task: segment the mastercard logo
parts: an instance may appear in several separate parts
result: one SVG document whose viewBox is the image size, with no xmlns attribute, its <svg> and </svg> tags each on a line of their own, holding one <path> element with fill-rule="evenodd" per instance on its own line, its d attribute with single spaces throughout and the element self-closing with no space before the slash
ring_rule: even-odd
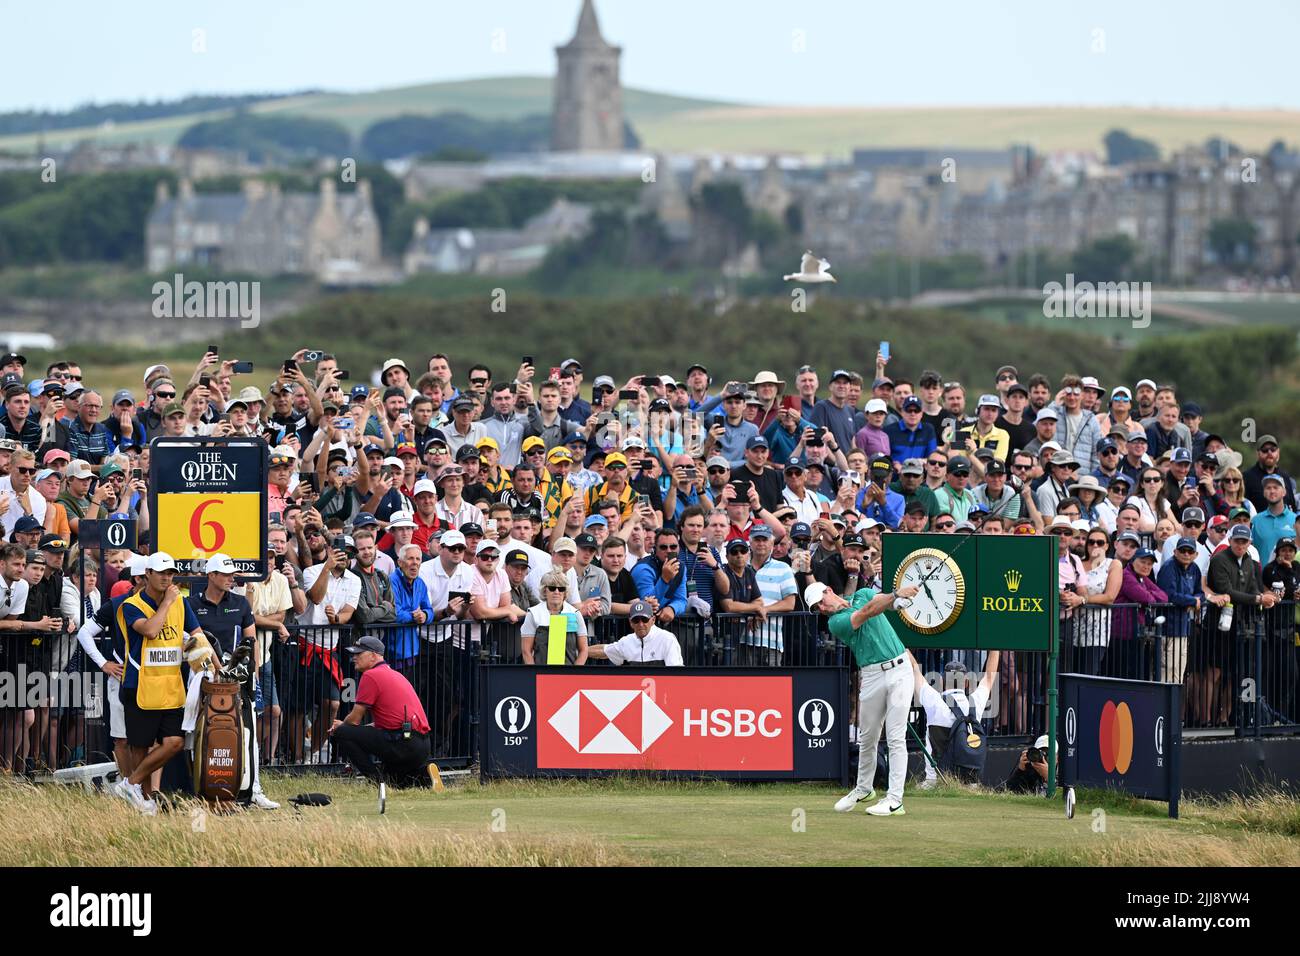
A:
<svg viewBox="0 0 1300 956">
<path fill-rule="evenodd" d="M 1107 700 L 1101 712 L 1098 737 L 1101 763 L 1107 773 L 1126 773 L 1132 762 L 1134 739 L 1134 730 L 1131 712 L 1126 702 L 1120 702 L 1117 706 L 1114 701 Z"/>
</svg>

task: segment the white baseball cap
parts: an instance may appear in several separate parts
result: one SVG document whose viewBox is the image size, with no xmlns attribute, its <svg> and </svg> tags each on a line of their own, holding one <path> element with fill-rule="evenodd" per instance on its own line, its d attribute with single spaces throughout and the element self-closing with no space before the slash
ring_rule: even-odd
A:
<svg viewBox="0 0 1300 956">
<path fill-rule="evenodd" d="M 405 466 L 400 458 L 392 457 L 388 457 L 383 459 L 381 466 L 390 466 L 397 469 L 402 470 Z"/>
<path fill-rule="evenodd" d="M 222 553 L 217 553 L 210 556 L 207 561 L 206 568 L 207 574 L 216 573 L 235 574 L 238 570 L 232 559 L 229 556 Z"/>
<path fill-rule="evenodd" d="M 174 560 L 170 555 L 165 552 L 160 551 L 152 554 L 147 558 L 147 570 L 157 572 L 170 570 L 174 571 L 176 569 Z"/>
<path fill-rule="evenodd" d="M 489 538 L 484 538 L 478 545 L 476 549 L 476 555 L 481 555 L 487 551 L 495 550 L 499 552 L 501 550 L 499 545 L 496 541 Z"/>
<path fill-rule="evenodd" d="M 148 569 L 149 558 L 143 555 L 133 554 L 126 564 L 127 578 L 139 576 L 145 574 Z"/>
<path fill-rule="evenodd" d="M 439 539 L 439 545 L 443 547 L 449 547 L 457 545 L 466 546 L 467 542 L 462 532 L 453 529 L 445 532 Z"/>
<path fill-rule="evenodd" d="M 406 511 L 395 511 L 391 514 L 388 529 L 401 528 L 413 528 L 417 527 L 415 522 L 411 513 Z"/>
<path fill-rule="evenodd" d="M 426 478 L 416 482 L 413 489 L 413 496 L 417 496 L 424 492 L 433 493 L 436 498 L 437 490 L 435 483 L 431 480 Z"/>
<path fill-rule="evenodd" d="M 884 401 L 878 398 L 873 398 L 867 402 L 865 409 L 865 413 L 888 412 L 888 407 Z"/>
<path fill-rule="evenodd" d="M 814 581 L 805 588 L 804 595 L 804 599 L 807 606 L 811 608 L 819 604 L 827 591 L 830 590 L 828 585 L 822 582 Z"/>
</svg>

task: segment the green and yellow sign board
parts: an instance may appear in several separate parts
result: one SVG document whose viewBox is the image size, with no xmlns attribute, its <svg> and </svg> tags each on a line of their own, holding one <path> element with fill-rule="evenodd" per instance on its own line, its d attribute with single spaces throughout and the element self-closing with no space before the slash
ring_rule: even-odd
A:
<svg viewBox="0 0 1300 956">
<path fill-rule="evenodd" d="M 884 535 L 882 567 L 884 586 L 891 590 L 911 583 L 922 589 L 908 609 L 887 612 L 897 633 L 908 647 L 1055 652 L 1058 629 L 1058 554 L 1056 538 L 1048 536 L 999 536 L 901 533 Z"/>
</svg>

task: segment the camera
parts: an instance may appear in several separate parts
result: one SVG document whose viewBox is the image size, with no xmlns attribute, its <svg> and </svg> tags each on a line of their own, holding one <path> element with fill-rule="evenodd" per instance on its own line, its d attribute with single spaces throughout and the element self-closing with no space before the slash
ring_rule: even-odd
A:
<svg viewBox="0 0 1300 956">
<path fill-rule="evenodd" d="M 324 355 L 323 350 L 308 350 L 303 355 L 303 361 L 310 362 L 318 362 Z"/>
<path fill-rule="evenodd" d="M 726 419 L 724 415 L 717 414 L 710 416 L 709 423 L 709 428 L 720 426 L 725 426 L 726 422 Z"/>
<path fill-rule="evenodd" d="M 350 370 L 340 369 L 333 373 L 337 381 L 350 380 Z"/>
<path fill-rule="evenodd" d="M 334 419 L 334 427 L 345 430 L 353 428 L 355 423 L 351 417 L 343 417 Z"/>
<path fill-rule="evenodd" d="M 345 536 L 335 536 L 331 542 L 331 549 L 347 552 L 348 548 Z"/>
</svg>

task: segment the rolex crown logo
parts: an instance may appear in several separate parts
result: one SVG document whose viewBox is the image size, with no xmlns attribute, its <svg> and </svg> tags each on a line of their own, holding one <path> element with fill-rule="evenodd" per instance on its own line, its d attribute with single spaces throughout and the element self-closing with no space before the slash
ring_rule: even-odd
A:
<svg viewBox="0 0 1300 956">
<path fill-rule="evenodd" d="M 1004 579 L 1006 583 L 1009 593 L 1017 593 L 1022 579 L 1022 574 L 1018 571 L 1014 569 L 1007 571 L 1004 575 Z"/>
</svg>

